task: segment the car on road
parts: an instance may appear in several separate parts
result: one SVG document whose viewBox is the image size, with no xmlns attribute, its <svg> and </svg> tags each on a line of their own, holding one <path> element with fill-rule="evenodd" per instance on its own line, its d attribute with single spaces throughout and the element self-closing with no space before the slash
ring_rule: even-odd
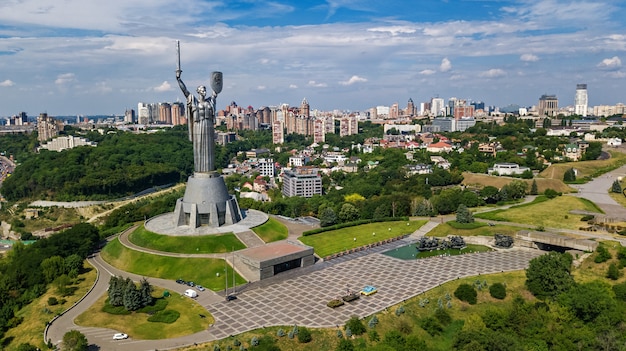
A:
<svg viewBox="0 0 626 351">
<path fill-rule="evenodd" d="M 205 291 L 205 288 L 201 285 L 196 285 L 196 289 L 200 291 Z"/>
<path fill-rule="evenodd" d="M 233 295 L 229 295 L 226 297 L 226 301 L 230 301 L 237 300 L 237 296 Z"/>
<path fill-rule="evenodd" d="M 185 281 L 181 279 L 177 279 L 176 282 L 179 284 L 186 284 L 186 283 Z"/>
<path fill-rule="evenodd" d="M 127 339 L 128 337 L 128 335 L 124 333 L 115 333 L 113 336 L 113 340 L 120 340 Z"/>
<path fill-rule="evenodd" d="M 191 287 L 194 287 L 195 285 L 196 284 L 192 281 L 188 281 L 190 282 L 187 282 L 187 285 Z"/>
</svg>

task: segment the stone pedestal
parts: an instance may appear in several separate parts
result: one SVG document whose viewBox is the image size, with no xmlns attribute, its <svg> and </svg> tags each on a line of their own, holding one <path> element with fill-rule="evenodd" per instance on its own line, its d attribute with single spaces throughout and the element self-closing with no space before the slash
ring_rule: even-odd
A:
<svg viewBox="0 0 626 351">
<path fill-rule="evenodd" d="M 235 196 L 229 194 L 224 180 L 222 176 L 214 171 L 209 173 L 196 173 L 188 178 L 186 190 L 183 198 L 177 200 L 174 216 L 174 226 L 187 226 L 191 228 L 197 228 L 202 226 L 219 227 L 225 225 L 232 225 L 242 220 L 242 214 Z"/>
</svg>

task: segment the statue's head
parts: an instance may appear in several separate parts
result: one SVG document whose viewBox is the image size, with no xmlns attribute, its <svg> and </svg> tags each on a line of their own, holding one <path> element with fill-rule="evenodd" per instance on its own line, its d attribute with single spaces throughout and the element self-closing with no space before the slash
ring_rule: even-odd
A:
<svg viewBox="0 0 626 351">
<path fill-rule="evenodd" d="M 206 87 L 202 85 L 200 87 L 199 85 L 196 91 L 203 96 L 207 95 L 206 94 Z"/>
</svg>

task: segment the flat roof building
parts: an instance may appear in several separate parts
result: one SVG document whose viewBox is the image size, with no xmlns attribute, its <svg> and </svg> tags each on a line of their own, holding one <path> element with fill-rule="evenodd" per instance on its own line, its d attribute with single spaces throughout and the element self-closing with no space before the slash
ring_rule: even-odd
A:
<svg viewBox="0 0 626 351">
<path fill-rule="evenodd" d="M 282 192 L 284 196 L 290 197 L 292 196 L 311 197 L 316 194 L 321 195 L 322 193 L 322 179 L 318 172 L 318 168 L 302 167 L 292 170 L 288 170 L 284 171 L 282 179 L 283 183 L 283 188 Z"/>
</svg>

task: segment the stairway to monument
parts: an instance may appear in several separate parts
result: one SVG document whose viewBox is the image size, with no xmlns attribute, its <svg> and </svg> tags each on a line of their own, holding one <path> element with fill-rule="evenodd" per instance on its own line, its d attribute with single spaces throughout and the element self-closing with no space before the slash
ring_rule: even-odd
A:
<svg viewBox="0 0 626 351">
<path fill-rule="evenodd" d="M 265 244 L 254 232 L 249 230 L 249 231 L 240 232 L 236 233 L 235 234 L 240 241 L 242 242 L 249 248 L 261 246 Z"/>
</svg>

